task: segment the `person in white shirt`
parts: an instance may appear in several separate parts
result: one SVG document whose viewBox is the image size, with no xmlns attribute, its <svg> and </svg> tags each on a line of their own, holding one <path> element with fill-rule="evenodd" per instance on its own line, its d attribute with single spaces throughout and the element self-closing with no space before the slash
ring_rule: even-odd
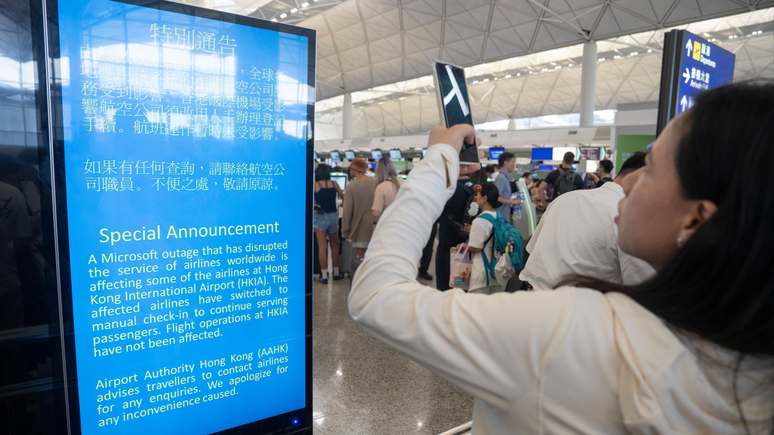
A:
<svg viewBox="0 0 774 435">
<path fill-rule="evenodd" d="M 627 159 L 615 180 L 597 189 L 572 191 L 560 196 L 549 205 L 526 248 L 530 254 L 523 271 L 518 275 L 521 280 L 527 282 L 536 290 L 551 290 L 566 276 L 576 274 L 588 275 L 618 284 L 631 285 L 640 283 L 655 275 L 655 270 L 645 262 L 623 252 L 618 245 L 618 228 L 614 221 L 618 213 L 618 204 L 624 197 L 623 183 L 628 176 L 645 165 L 645 153 L 639 152 Z"/>
<path fill-rule="evenodd" d="M 501 205 L 498 200 L 500 194 L 498 188 L 492 183 L 485 183 L 476 187 L 476 195 L 474 200 L 480 210 L 482 210 L 481 214 L 473 220 L 470 226 L 469 243 L 458 246 L 458 250 L 463 250 L 467 247 L 469 252 L 473 253 L 473 262 L 469 292 L 489 294 L 501 291 L 502 287 L 489 273 L 485 267 L 482 255 L 486 255 L 489 262 L 494 261 L 493 253 L 494 242 L 493 231 L 494 225 L 480 216 L 486 213 L 497 219 L 497 208 Z"/>
<path fill-rule="evenodd" d="M 648 163 L 619 206 L 619 244 L 624 251 L 646 261 L 659 272 L 649 282 L 626 287 L 592 278 L 576 278 L 576 285 L 549 292 L 498 293 L 493 295 L 470 294 L 457 289 L 443 292 L 416 282 L 416 266 L 432 224 L 454 191 L 462 142 L 474 140 L 473 126 L 438 127 L 431 132 L 428 151 L 379 223 L 364 261 L 355 278 L 348 301 L 350 315 L 362 328 L 421 365 L 474 396 L 473 434 L 771 434 L 774 409 L 774 257 L 769 252 L 774 243 L 774 197 L 769 192 L 774 189 L 774 129 L 774 82 L 736 83 L 700 93 L 693 107 L 675 118 L 662 132 L 648 154 Z"/>
</svg>

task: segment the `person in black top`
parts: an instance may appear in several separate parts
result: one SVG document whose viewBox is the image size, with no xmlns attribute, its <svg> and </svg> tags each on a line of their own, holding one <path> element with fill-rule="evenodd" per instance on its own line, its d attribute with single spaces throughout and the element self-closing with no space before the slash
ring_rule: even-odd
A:
<svg viewBox="0 0 774 435">
<path fill-rule="evenodd" d="M 603 185 L 607 182 L 613 181 L 612 175 L 613 167 L 614 167 L 612 161 L 608 160 L 601 160 L 599 164 L 598 172 L 599 176 L 599 179 L 596 185 L 597 189 Z"/>
<path fill-rule="evenodd" d="M 563 161 L 560 168 L 551 172 L 546 178 L 545 181 L 549 184 L 553 185 L 554 193 L 552 199 L 555 199 L 560 195 L 569 191 L 583 189 L 583 181 L 580 175 L 574 172 L 572 165 L 574 161 L 574 153 L 570 152 L 566 152 L 563 158 Z"/>
<path fill-rule="evenodd" d="M 468 175 L 459 175 L 455 192 L 446 204 L 438 220 L 438 236 L 439 242 L 436 254 L 436 286 L 438 290 L 449 290 L 450 268 L 451 257 L 450 252 L 451 248 L 465 242 L 468 236 L 463 230 L 465 223 L 470 223 L 470 219 L 467 214 L 467 208 L 470 203 L 470 199 L 475 196 L 474 183 Z"/>
<path fill-rule="evenodd" d="M 337 195 L 344 199 L 344 194 L 338 184 L 330 179 L 331 169 L 327 164 L 320 164 L 315 171 L 316 181 L 314 185 L 315 199 L 315 212 L 313 225 L 318 243 L 318 254 L 321 270 L 320 282 L 326 284 L 328 280 L 327 245 L 330 240 L 332 262 L 334 267 L 333 280 L 340 280 L 344 276 L 339 272 L 338 213 L 336 199 Z"/>
</svg>

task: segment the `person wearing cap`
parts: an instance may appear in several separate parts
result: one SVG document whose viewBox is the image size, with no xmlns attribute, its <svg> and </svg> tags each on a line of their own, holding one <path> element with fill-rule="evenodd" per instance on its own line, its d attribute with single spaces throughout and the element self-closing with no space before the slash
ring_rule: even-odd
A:
<svg viewBox="0 0 774 435">
<path fill-rule="evenodd" d="M 372 213 L 372 206 L 374 202 L 375 192 L 374 178 L 366 175 L 368 168 L 364 158 L 355 158 L 349 165 L 350 175 L 353 180 L 349 183 L 343 204 L 342 227 L 342 237 L 351 240 L 357 252 L 358 257 L 352 271 L 353 276 L 357 266 L 364 256 L 373 232 L 376 219 Z"/>
</svg>

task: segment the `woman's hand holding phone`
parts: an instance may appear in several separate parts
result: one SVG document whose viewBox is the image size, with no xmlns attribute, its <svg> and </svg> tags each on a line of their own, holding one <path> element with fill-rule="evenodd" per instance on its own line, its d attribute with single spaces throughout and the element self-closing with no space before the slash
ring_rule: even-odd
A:
<svg viewBox="0 0 774 435">
<path fill-rule="evenodd" d="M 481 138 L 475 138 L 475 131 L 472 125 L 466 124 L 459 124 L 448 128 L 442 125 L 436 126 L 430 133 L 428 147 L 439 144 L 447 144 L 453 146 L 458 153 L 462 150 L 463 142 L 470 143 L 475 139 L 477 142 L 477 146 L 481 146 Z M 468 174 L 480 170 L 480 165 L 460 165 L 460 174 Z"/>
</svg>

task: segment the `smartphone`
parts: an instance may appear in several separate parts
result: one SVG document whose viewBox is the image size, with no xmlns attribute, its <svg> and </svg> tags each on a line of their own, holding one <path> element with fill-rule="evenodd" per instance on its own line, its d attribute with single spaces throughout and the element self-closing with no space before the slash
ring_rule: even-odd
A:
<svg viewBox="0 0 774 435">
<path fill-rule="evenodd" d="M 463 68 L 434 59 L 433 64 L 433 71 L 436 93 L 441 117 L 444 125 L 448 128 L 454 125 L 461 124 L 473 125 L 471 109 Z M 475 138 L 472 144 L 464 143 L 460 155 L 460 165 L 481 164 Z"/>
</svg>

